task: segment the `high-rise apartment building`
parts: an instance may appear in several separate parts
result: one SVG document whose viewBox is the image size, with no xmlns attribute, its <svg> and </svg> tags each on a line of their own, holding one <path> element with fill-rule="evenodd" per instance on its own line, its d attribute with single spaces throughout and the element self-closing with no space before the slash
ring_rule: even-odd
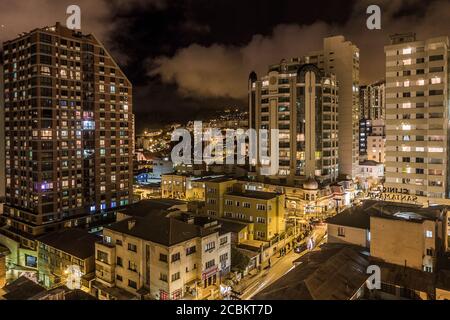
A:
<svg viewBox="0 0 450 320">
<path fill-rule="evenodd" d="M 3 80 L 3 70 L 2 59 L 0 56 L 0 202 L 4 201 L 5 193 L 6 178 L 5 175 L 5 128 L 4 124 L 5 110 L 3 94 L 4 81 Z"/>
<path fill-rule="evenodd" d="M 360 100 L 360 118 L 375 120 L 373 119 L 384 119 L 386 110 L 385 97 L 385 81 L 383 80 L 372 84 L 364 86 L 360 86 L 359 98 Z"/>
<path fill-rule="evenodd" d="M 371 160 L 375 161 L 379 163 L 385 163 L 385 144 L 386 140 L 385 133 L 385 127 L 384 120 L 380 119 L 371 120 L 371 131 L 367 138 L 367 160 Z"/>
<path fill-rule="evenodd" d="M 432 198 L 448 198 L 448 173 L 448 151 L 449 131 L 448 81 L 449 77 L 448 62 L 449 41 L 447 37 L 432 38 L 424 41 L 417 41 L 414 34 L 392 36 L 390 45 L 385 46 L 386 63 L 386 187 L 409 190 L 410 194 Z"/>
<path fill-rule="evenodd" d="M 284 60 L 279 64 L 270 67 L 268 74 L 256 80 L 254 74 L 251 75 L 251 90 L 252 100 L 250 106 L 251 122 L 252 128 L 263 129 L 279 129 L 279 172 L 274 179 L 278 178 L 281 182 L 294 183 L 305 180 L 309 177 L 316 177 L 322 181 L 331 182 L 336 180 L 338 171 L 338 84 L 334 75 L 327 75 L 316 66 L 311 64 L 303 64 L 296 58 L 288 62 Z"/>
<path fill-rule="evenodd" d="M 295 58 L 288 62 L 283 60 L 279 65 L 270 66 L 268 74 L 258 80 L 256 73 L 251 73 L 249 81 L 249 128 L 280 128 L 280 165 L 278 177 L 283 177 L 314 176 L 323 181 L 334 181 L 339 174 L 355 176 L 358 169 L 359 97 L 359 49 L 341 35 L 324 39 L 323 49 L 299 58 Z M 314 119 L 308 118 L 312 109 L 311 101 L 317 97 L 317 102 Z M 300 88 L 307 88 L 315 82 L 316 92 Z M 339 158 L 340 154 L 349 156 Z M 315 65 L 317 69 L 306 65 Z"/>
<path fill-rule="evenodd" d="M 386 110 L 385 97 L 385 81 L 378 81 L 378 82 L 365 86 L 360 86 L 359 96 L 360 112 L 359 150 L 360 160 L 374 160 L 380 162 L 379 157 L 373 158 L 374 153 L 376 153 L 373 149 L 374 141 L 380 141 L 380 136 L 384 136 L 384 122 Z M 383 154 L 384 152 L 384 143 L 383 145 Z M 383 162 L 384 160 L 384 154 L 383 156 Z"/>
<path fill-rule="evenodd" d="M 94 36 L 71 30 L 57 23 L 54 27 L 38 28 L 3 44 L 6 147 L 6 203 L 3 221 L 7 226 L 0 231 L 27 248 L 35 249 L 34 236 L 65 227 L 71 227 L 91 222 L 98 214 L 131 203 L 133 174 L 132 165 L 132 85 L 104 47 Z"/>
<path fill-rule="evenodd" d="M 324 39 L 323 48 L 321 51 L 311 53 L 306 57 L 306 62 L 318 64 L 317 65 L 326 72 L 335 74 L 339 87 L 338 128 L 339 126 L 339 174 L 355 177 L 358 171 L 359 160 L 358 147 L 359 119 L 359 63 L 360 63 L 358 47 L 341 36 L 328 37 Z"/>
</svg>

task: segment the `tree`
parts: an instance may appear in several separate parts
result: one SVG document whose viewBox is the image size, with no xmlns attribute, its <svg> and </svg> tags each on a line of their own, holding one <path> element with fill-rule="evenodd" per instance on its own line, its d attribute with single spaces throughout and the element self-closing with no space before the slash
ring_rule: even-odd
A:
<svg viewBox="0 0 450 320">
<path fill-rule="evenodd" d="M 246 269 L 250 262 L 250 258 L 245 255 L 238 250 L 238 249 L 233 246 L 232 245 L 231 252 L 231 265 L 232 269 L 240 271 L 244 271 Z"/>
</svg>

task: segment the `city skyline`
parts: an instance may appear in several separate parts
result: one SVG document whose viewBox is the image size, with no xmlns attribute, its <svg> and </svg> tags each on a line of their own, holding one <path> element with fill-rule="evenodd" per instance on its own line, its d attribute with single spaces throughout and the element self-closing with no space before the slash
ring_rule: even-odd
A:
<svg viewBox="0 0 450 320">
<path fill-rule="evenodd" d="M 153 304 L 176 315 L 272 315 L 281 312 L 277 300 L 291 300 L 283 308 L 298 308 L 295 301 L 350 300 L 450 300 L 450 32 L 450 2 L 412 0 L 327 2 L 309 3 L 289 1 L 279 3 L 250 0 L 244 3 L 196 0 L 121 0 L 89 2 L 82 0 L 77 4 L 44 0 L 29 3 L 0 0 L 0 101 L 0 303 L 16 300 L 140 300 L 139 306 Z M 242 304 L 241 300 L 262 301 L 255 304 Z M 176 300 L 176 304 L 162 304 L 162 300 Z M 221 301 L 220 309 L 211 300 Z"/>
<path fill-rule="evenodd" d="M 94 32 L 116 58 L 135 86 L 135 110 L 138 115 L 137 128 L 143 130 L 146 122 L 156 126 L 162 122 L 179 121 L 189 114 L 199 119 L 221 108 L 236 106 L 245 110 L 245 84 L 247 76 L 251 71 L 262 73 L 267 65 L 278 63 L 283 59 L 298 57 L 321 47 L 321 37 L 342 34 L 361 49 L 361 84 L 368 84 L 383 79 L 383 46 L 389 43 L 389 34 L 415 31 L 420 39 L 439 35 L 447 22 L 448 1 L 376 1 L 382 8 L 382 30 L 367 30 L 365 23 L 368 16 L 365 11 L 370 2 L 362 1 L 347 1 L 343 4 L 332 1 L 323 1 L 323 5 L 285 1 L 276 5 L 258 2 L 258 15 L 253 17 L 252 10 L 257 3 L 216 2 L 214 8 L 203 1 L 118 1 L 78 2 L 82 11 L 82 29 L 85 33 Z M 65 8 L 69 5 L 63 2 L 37 1 L 32 4 L 11 4 L 4 0 L 6 9 L 1 15 L 0 41 L 4 41 L 24 31 L 53 24 L 57 21 L 65 22 Z M 234 17 L 231 24 L 225 19 L 229 14 Z M 43 14 L 35 15 L 37 5 Z M 50 18 L 46 12 L 57 13 Z M 204 64 L 204 57 L 208 57 L 208 65 Z M 212 68 L 217 77 L 211 77 Z M 441 21 L 438 27 L 433 21 Z M 233 67 L 224 69 L 225 64 Z M 53 10 L 46 10 L 50 5 Z"/>
</svg>

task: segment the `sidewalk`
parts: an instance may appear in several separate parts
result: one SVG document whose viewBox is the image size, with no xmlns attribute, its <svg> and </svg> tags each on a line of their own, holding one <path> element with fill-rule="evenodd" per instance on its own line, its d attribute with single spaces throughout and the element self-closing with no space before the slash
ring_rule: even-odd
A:
<svg viewBox="0 0 450 320">
<path fill-rule="evenodd" d="M 254 269 L 237 284 L 233 288 L 234 291 L 240 293 L 241 295 L 245 293 L 245 291 L 252 287 L 256 284 L 269 273 L 271 269 L 281 261 L 290 253 L 293 251 L 293 247 L 288 251 L 286 251 L 286 254 L 280 257 L 278 252 L 270 258 L 271 264 L 270 268 L 267 266 L 260 271 L 258 269 Z M 319 244 L 325 235 L 326 228 L 316 227 L 311 234 L 317 244 Z M 304 239 L 298 244 L 305 243 L 308 237 Z M 303 254 L 299 254 L 300 257 Z"/>
<path fill-rule="evenodd" d="M 258 282 L 262 277 L 266 276 L 271 268 L 272 268 L 280 261 L 289 253 L 292 252 L 293 248 L 291 248 L 288 252 L 287 250 L 285 255 L 280 256 L 278 251 L 274 256 L 273 255 L 270 259 L 271 263 L 271 267 L 270 268 L 267 266 L 260 271 L 258 268 L 255 269 L 250 272 L 249 275 L 245 276 L 238 284 L 233 287 L 233 290 L 242 294 L 246 289 L 252 286 Z"/>
</svg>

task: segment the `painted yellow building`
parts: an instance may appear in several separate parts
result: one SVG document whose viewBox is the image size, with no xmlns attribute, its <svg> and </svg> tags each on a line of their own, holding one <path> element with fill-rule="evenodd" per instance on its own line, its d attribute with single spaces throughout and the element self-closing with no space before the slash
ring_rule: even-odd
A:
<svg viewBox="0 0 450 320">
<path fill-rule="evenodd" d="M 169 175 L 162 175 L 161 188 L 161 194 L 162 198 L 166 198 L 175 199 L 186 201 L 205 201 L 206 190 L 207 190 L 206 184 L 210 181 L 219 180 L 223 178 L 217 177 L 211 177 L 207 176 L 205 177 L 201 177 L 179 174 L 171 174 Z"/>
<path fill-rule="evenodd" d="M 270 241 L 274 236 L 282 234 L 285 230 L 285 195 L 274 193 L 253 191 L 235 190 L 224 195 L 224 211 L 223 215 L 225 218 L 254 223 L 253 232 L 253 240 Z"/>
<path fill-rule="evenodd" d="M 224 197 L 225 193 L 233 191 L 233 187 L 237 182 L 237 180 L 228 178 L 224 178 L 220 177 L 222 178 L 213 179 L 205 183 L 205 211 L 208 216 L 213 216 L 222 217 L 224 210 Z"/>
</svg>

